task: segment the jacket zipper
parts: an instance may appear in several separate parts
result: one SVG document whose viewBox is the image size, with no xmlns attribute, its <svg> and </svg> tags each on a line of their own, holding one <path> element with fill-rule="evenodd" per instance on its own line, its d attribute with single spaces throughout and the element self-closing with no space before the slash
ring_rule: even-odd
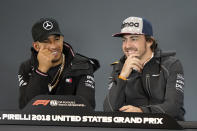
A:
<svg viewBox="0 0 197 131">
<path fill-rule="evenodd" d="M 150 99 L 152 95 L 151 96 L 150 83 L 150 74 L 146 74 L 146 88 L 149 98 L 149 102 L 150 104 Z"/>
</svg>

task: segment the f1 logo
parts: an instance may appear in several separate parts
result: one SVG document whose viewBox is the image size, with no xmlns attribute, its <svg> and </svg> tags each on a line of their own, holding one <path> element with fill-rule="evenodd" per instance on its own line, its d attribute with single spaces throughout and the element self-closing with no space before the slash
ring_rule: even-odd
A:
<svg viewBox="0 0 197 131">
<path fill-rule="evenodd" d="M 32 105 L 34 106 L 41 105 L 45 106 L 51 101 L 49 100 L 36 100 Z"/>
</svg>

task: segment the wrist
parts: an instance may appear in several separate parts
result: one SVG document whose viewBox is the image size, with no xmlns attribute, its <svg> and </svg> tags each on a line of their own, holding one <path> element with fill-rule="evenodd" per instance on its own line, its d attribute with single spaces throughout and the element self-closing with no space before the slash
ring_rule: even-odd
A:
<svg viewBox="0 0 197 131">
<path fill-rule="evenodd" d="M 138 112 L 142 112 L 143 114 L 143 110 L 139 107 L 138 108 Z"/>
<path fill-rule="evenodd" d="M 44 67 L 40 67 L 39 65 L 38 69 L 40 72 L 47 73 L 48 72 L 48 68 Z"/>
<path fill-rule="evenodd" d="M 132 69 L 128 70 L 122 70 L 120 74 L 120 76 L 121 76 L 127 79 L 132 71 Z"/>
<path fill-rule="evenodd" d="M 119 75 L 118 78 L 123 80 L 127 80 L 127 78 L 123 76 Z"/>
<path fill-rule="evenodd" d="M 127 79 L 129 75 L 128 74 L 128 73 L 121 72 L 119 76 L 123 77 L 123 78 Z"/>
<path fill-rule="evenodd" d="M 36 69 L 36 73 L 43 76 L 47 76 L 49 75 L 43 72 L 38 69 Z"/>
</svg>

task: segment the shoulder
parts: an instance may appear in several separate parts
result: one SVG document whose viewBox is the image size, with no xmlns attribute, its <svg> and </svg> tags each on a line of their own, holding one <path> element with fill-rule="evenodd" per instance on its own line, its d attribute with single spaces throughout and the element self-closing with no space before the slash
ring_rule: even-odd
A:
<svg viewBox="0 0 197 131">
<path fill-rule="evenodd" d="M 121 71 L 123 64 L 119 59 L 118 61 L 116 61 L 110 64 L 112 67 L 112 71 L 111 75 L 114 76 L 114 75 L 118 75 Z"/>
<path fill-rule="evenodd" d="M 125 55 L 123 56 L 118 60 L 117 60 L 114 62 L 110 64 L 113 68 L 117 68 L 115 67 L 120 68 L 121 68 L 124 63 L 126 59 L 126 56 Z"/>
<path fill-rule="evenodd" d="M 19 68 L 26 69 L 26 68 L 30 68 L 32 64 L 31 59 L 27 59 L 29 60 L 26 60 L 21 63 Z"/>
<path fill-rule="evenodd" d="M 160 63 L 167 68 L 168 68 L 175 63 L 179 62 L 180 64 L 180 60 L 176 57 L 176 51 L 163 51 L 159 49 L 155 51 L 155 59 L 156 57 L 159 63 Z"/>
<path fill-rule="evenodd" d="M 174 65 L 179 66 L 177 65 L 181 65 L 181 61 L 174 55 L 170 56 L 165 56 L 161 58 L 162 65 L 166 67 L 166 68 L 170 68 Z"/>
<path fill-rule="evenodd" d="M 165 65 L 170 65 L 174 63 L 179 60 L 177 57 L 173 56 L 165 56 L 167 57 L 162 57 L 162 63 Z"/>
<path fill-rule="evenodd" d="M 31 59 L 29 59 L 27 60 L 22 62 L 19 68 L 18 75 L 26 76 L 30 75 L 28 74 L 31 73 L 34 69 L 34 67 L 32 65 Z"/>
<path fill-rule="evenodd" d="M 38 64 L 37 57 L 37 53 L 33 48 L 32 46 L 31 51 L 31 57 L 28 59 L 24 61 L 20 64 L 19 70 L 25 71 L 28 72 L 31 70 L 35 70 L 34 69 Z"/>
<path fill-rule="evenodd" d="M 169 54 L 163 55 L 161 57 L 161 66 L 165 71 L 167 74 L 168 77 L 172 72 L 183 72 L 183 69 L 181 61 L 175 56 L 175 52 L 174 55 L 172 52 L 170 56 Z"/>
<path fill-rule="evenodd" d="M 120 61 L 116 61 L 112 63 L 109 65 L 113 66 L 118 64 L 119 62 Z"/>
<path fill-rule="evenodd" d="M 116 61 L 110 64 L 113 68 L 113 70 L 118 70 L 120 68 L 120 64 L 121 64 L 119 60 L 117 61 Z"/>
<path fill-rule="evenodd" d="M 74 70 L 92 70 L 90 71 L 95 72 L 100 66 L 99 61 L 93 58 L 90 58 L 80 54 L 76 54 L 73 59 L 72 62 L 72 64 L 71 69 Z"/>
</svg>

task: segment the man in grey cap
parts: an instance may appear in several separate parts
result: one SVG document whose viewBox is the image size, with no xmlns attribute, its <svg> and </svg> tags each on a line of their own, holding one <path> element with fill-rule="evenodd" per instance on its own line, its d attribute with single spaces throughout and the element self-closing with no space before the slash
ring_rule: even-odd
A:
<svg viewBox="0 0 197 131">
<path fill-rule="evenodd" d="M 72 48 L 68 43 L 64 42 L 64 37 L 59 28 L 59 26 L 56 20 L 51 18 L 42 18 L 35 23 L 32 28 L 33 46 L 31 49 L 32 54 L 31 58 L 23 62 L 20 66 L 18 76 L 20 90 L 19 103 L 19 108 L 23 109 L 29 101 L 33 98 L 38 95 L 75 95 L 83 97 L 94 109 L 95 107 L 95 85 L 93 73 L 99 68 L 99 64 L 97 60 L 86 57 L 75 53 Z"/>
<path fill-rule="evenodd" d="M 153 36 L 153 32 L 151 23 L 144 18 L 136 17 L 129 17 L 123 21 L 121 28 L 121 32 L 112 36 L 122 38 L 122 48 L 124 55 L 119 61 L 112 63 L 113 69 L 110 79 L 109 87 L 109 91 L 104 102 L 104 111 L 115 111 L 132 112 L 155 113 L 165 113 L 170 115 L 177 120 L 184 120 L 185 111 L 183 107 L 184 95 L 184 78 L 183 69 L 181 63 L 175 56 L 176 52 L 162 52 L 157 46 L 157 44 Z"/>
</svg>

